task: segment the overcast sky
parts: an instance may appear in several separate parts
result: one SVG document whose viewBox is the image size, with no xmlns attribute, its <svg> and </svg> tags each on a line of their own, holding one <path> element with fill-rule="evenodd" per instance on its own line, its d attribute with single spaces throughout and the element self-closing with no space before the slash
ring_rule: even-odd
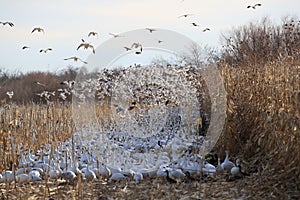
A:
<svg viewBox="0 0 300 200">
<path fill-rule="evenodd" d="M 279 23 L 282 17 L 287 15 L 300 16 L 300 0 L 294 0 L 209 0 L 205 1 L 199 0 L 109 0 L 53 0 L 49 1 L 41 0 L 0 0 L 0 22 L 11 21 L 16 25 L 12 27 L 0 25 L 0 68 L 15 71 L 25 72 L 38 70 L 43 71 L 57 71 L 70 66 L 82 66 L 78 63 L 63 60 L 72 56 L 77 56 L 85 60 L 91 54 L 90 50 L 76 50 L 82 38 L 91 43 L 95 48 L 112 37 L 107 33 L 122 33 L 138 29 L 143 29 L 147 27 L 156 28 L 161 28 L 177 32 L 186 36 L 198 43 L 216 46 L 220 45 L 220 34 L 229 31 L 232 27 L 241 25 L 258 20 L 265 16 Z M 45 33 L 30 33 L 36 26 L 44 29 Z M 255 9 L 249 9 L 245 7 L 261 2 L 262 6 Z M 38 50 L 50 47 L 54 50 L 45 54 Z M 98 37 L 88 37 L 87 34 L 91 31 L 98 32 Z M 178 18 L 178 16 L 189 13 L 194 15 L 186 18 Z M 191 22 L 197 23 L 201 27 L 192 27 Z M 206 26 L 212 31 L 201 32 Z M 29 49 L 21 50 L 24 45 L 29 46 Z"/>
</svg>

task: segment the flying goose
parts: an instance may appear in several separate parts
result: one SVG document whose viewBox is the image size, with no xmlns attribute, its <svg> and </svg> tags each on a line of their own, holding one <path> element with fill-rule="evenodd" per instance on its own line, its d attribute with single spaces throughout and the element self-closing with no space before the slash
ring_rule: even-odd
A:
<svg viewBox="0 0 300 200">
<path fill-rule="evenodd" d="M 194 14 L 184 14 L 179 16 L 177 17 L 179 18 L 185 17 L 183 18 L 185 18 L 189 16 L 192 16 Z"/>
<path fill-rule="evenodd" d="M 134 42 L 131 46 L 131 48 L 141 48 L 143 46 L 139 43 Z"/>
<path fill-rule="evenodd" d="M 263 4 L 257 3 L 259 4 L 256 4 L 252 6 L 250 5 L 246 7 L 248 8 L 256 9 L 257 6 L 261 6 Z"/>
<path fill-rule="evenodd" d="M 39 32 L 43 32 L 44 34 L 44 29 L 39 27 L 37 27 L 33 29 L 31 33 L 34 33 L 35 31 Z"/>
<path fill-rule="evenodd" d="M 31 47 L 26 46 L 23 46 L 22 49 L 24 50 Z"/>
<path fill-rule="evenodd" d="M 12 27 L 15 25 L 11 22 L 0 22 L 0 24 L 2 24 L 4 26 L 8 24 L 11 28 Z"/>
<path fill-rule="evenodd" d="M 46 49 L 42 49 L 38 52 L 43 53 L 41 52 L 47 53 L 48 51 L 52 51 L 52 48 L 48 48 Z"/>
<path fill-rule="evenodd" d="M 82 42 L 77 48 L 78 51 L 82 46 L 85 50 L 86 49 L 91 48 L 93 53 L 95 54 L 95 51 L 94 46 L 93 46 L 90 44 L 85 42 L 83 38 L 82 40 L 83 44 Z"/>
<path fill-rule="evenodd" d="M 109 33 L 109 35 L 113 36 L 114 38 L 121 37 L 125 37 L 118 34 Z"/>
<path fill-rule="evenodd" d="M 202 30 L 203 32 L 210 31 L 210 28 L 206 28 Z"/>
<path fill-rule="evenodd" d="M 126 51 L 129 51 L 133 49 L 125 46 L 124 47 Z"/>
<path fill-rule="evenodd" d="M 158 30 L 151 28 L 146 28 L 146 30 L 147 30 L 151 33 Z"/>
<path fill-rule="evenodd" d="M 134 42 L 131 47 L 131 48 L 138 49 L 140 49 L 136 51 L 135 54 L 141 54 L 142 52 L 142 45 L 139 43 Z"/>
<path fill-rule="evenodd" d="M 78 60 L 85 64 L 87 64 L 87 62 L 75 56 L 67 58 L 63 59 L 65 60 L 70 60 L 71 59 L 75 62 L 79 61 Z"/>
<path fill-rule="evenodd" d="M 192 25 L 196 27 L 199 26 L 199 25 L 193 22 L 192 24 L 191 22 Z"/>
<path fill-rule="evenodd" d="M 90 33 L 89 31 L 88 37 L 93 36 L 98 36 L 98 33 L 96 32 L 91 31 Z"/>
</svg>

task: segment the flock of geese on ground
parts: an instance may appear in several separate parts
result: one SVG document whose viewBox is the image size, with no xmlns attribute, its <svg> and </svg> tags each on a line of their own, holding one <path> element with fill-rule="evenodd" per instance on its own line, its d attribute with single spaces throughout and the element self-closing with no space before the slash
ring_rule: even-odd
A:
<svg viewBox="0 0 300 200">
<path fill-rule="evenodd" d="M 202 179 L 206 177 L 214 177 L 218 176 L 223 177 L 228 181 L 233 181 L 239 178 L 249 175 L 241 170 L 240 159 L 236 159 L 235 165 L 229 158 L 229 152 L 226 150 L 226 156 L 221 164 L 220 158 L 214 158 L 211 163 L 204 159 L 198 154 L 191 154 L 187 153 L 178 158 L 177 160 L 167 164 L 163 164 L 154 169 L 145 169 L 141 167 L 135 167 L 131 169 L 124 170 L 120 167 L 113 167 L 106 164 L 93 155 L 82 145 L 74 144 L 76 148 L 72 148 L 72 141 L 67 141 L 60 144 L 57 149 L 50 145 L 43 146 L 35 153 L 27 148 L 24 152 L 19 151 L 17 156 L 19 157 L 19 163 L 17 167 L 12 164 L 12 170 L 6 170 L 1 172 L 0 177 L 0 184 L 10 184 L 14 182 L 18 184 L 32 183 L 36 182 L 55 181 L 62 184 L 75 182 L 80 178 L 84 181 L 93 181 L 102 180 L 108 183 L 118 182 L 122 180 L 133 181 L 137 184 L 147 177 L 154 178 L 171 183 L 178 183 Z"/>
</svg>

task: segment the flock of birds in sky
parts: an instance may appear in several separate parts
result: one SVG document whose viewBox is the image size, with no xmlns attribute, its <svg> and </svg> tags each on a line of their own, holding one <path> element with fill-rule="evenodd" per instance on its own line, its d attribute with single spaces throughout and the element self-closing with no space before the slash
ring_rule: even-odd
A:
<svg viewBox="0 0 300 200">
<path fill-rule="evenodd" d="M 137 42 L 134 42 L 130 47 L 124 46 L 124 50 L 129 51 L 134 50 L 136 55 L 137 54 L 141 54 L 143 49 L 141 44 Z M 83 39 L 81 39 L 82 43 L 77 47 L 77 51 L 78 50 L 82 48 L 86 50 L 90 49 L 95 55 L 95 47 L 91 44 L 87 42 Z M 81 59 L 76 56 L 71 56 L 73 57 L 66 58 L 63 60 L 72 60 L 75 62 L 79 61 L 83 63 L 83 64 L 87 64 L 87 62 L 82 59 Z M 36 32 L 37 32 L 45 34 L 45 30 L 43 28 L 39 27 L 35 27 L 31 32 L 32 34 Z M 14 23 L 10 21 L 6 21 L 8 22 L 0 22 L 0 25 L 14 27 Z M 262 6 L 261 2 L 253 5 L 249 5 L 245 8 L 250 8 L 255 9 L 258 7 Z M 47 47 L 49 48 L 41 49 L 38 51 L 41 53 L 46 53 L 53 50 L 51 47 Z M 88 32 L 88 37 L 92 37 L 93 36 L 98 38 L 98 33 L 93 31 Z M 187 18 L 194 15 L 194 14 L 189 13 L 178 16 L 178 18 Z M 124 37 L 126 37 L 125 36 L 118 34 L 109 33 L 113 38 Z M 190 24 L 194 27 L 195 27 L 202 28 L 200 27 L 202 26 L 195 22 L 191 22 Z M 157 30 L 153 28 L 145 28 L 151 33 L 152 33 Z M 202 29 L 203 32 L 211 31 L 211 29 L 207 27 Z M 23 46 L 22 49 L 24 50 L 30 48 L 29 46 Z M 162 43 L 163 41 L 158 39 L 157 43 Z"/>
</svg>

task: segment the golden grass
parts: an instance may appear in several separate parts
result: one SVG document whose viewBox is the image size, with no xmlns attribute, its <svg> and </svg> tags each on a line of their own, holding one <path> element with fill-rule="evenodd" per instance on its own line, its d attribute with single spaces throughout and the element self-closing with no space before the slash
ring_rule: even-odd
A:
<svg viewBox="0 0 300 200">
<path fill-rule="evenodd" d="M 296 196 L 300 194 L 300 172 L 299 168 L 300 164 L 300 62 L 289 59 L 283 61 L 271 62 L 265 66 L 250 65 L 237 67 L 226 66 L 220 66 L 220 71 L 222 75 L 227 93 L 227 123 L 224 131 L 215 149 L 223 158 L 225 149 L 229 149 L 233 157 L 243 157 L 245 169 L 252 175 L 240 183 L 251 197 L 255 196 L 267 198 L 278 197 L 288 198 L 286 191 L 292 191 Z M 11 163 L 15 162 L 17 165 L 18 159 L 16 153 L 20 148 L 37 150 L 41 145 L 50 143 L 54 145 L 56 141 L 64 141 L 72 136 L 75 131 L 75 127 L 71 115 L 71 104 L 53 103 L 47 105 L 30 104 L 19 106 L 12 104 L 10 109 L 2 109 L 0 119 L 0 171 L 11 167 Z M 107 116 L 110 110 L 106 107 L 98 107 L 96 111 L 97 115 Z M 225 183 L 214 184 L 210 187 L 221 190 L 217 187 L 227 187 Z M 156 193 L 151 184 L 147 184 L 148 189 Z M 23 147 L 17 146 L 22 141 Z M 106 193 L 101 190 L 103 197 Z M 104 119 L 100 117 L 100 123 Z M 272 189 L 277 192 L 271 193 Z M 143 190 L 147 189 L 144 185 Z M 19 122 L 22 117 L 22 123 Z"/>
<path fill-rule="evenodd" d="M 3 109 L 1 112 L 0 144 L 0 153 L 1 157 L 0 162 L 0 171 L 6 168 L 11 168 L 11 162 L 18 164 L 17 152 L 20 150 L 25 151 L 29 149 L 36 151 L 42 145 L 49 144 L 56 145 L 56 142 L 65 140 L 71 137 L 75 130 L 74 123 L 72 122 L 71 111 L 71 104 L 54 103 L 46 105 L 33 104 L 19 105 L 12 104 L 8 109 Z"/>
<path fill-rule="evenodd" d="M 272 62 L 264 66 L 257 66 L 253 65 L 236 67 L 224 66 L 221 70 L 225 85 L 228 97 L 228 120 L 225 131 L 217 149 L 221 152 L 225 149 L 229 149 L 233 155 L 237 155 L 241 156 L 248 161 L 248 170 L 253 173 L 253 177 L 257 178 L 261 181 L 256 181 L 253 194 L 260 190 L 267 192 L 266 188 L 272 190 L 276 189 L 279 193 L 289 189 L 297 191 L 299 196 L 300 171 L 299 167 L 300 165 L 300 63 L 292 60 L 287 60 L 279 62 Z"/>
</svg>

